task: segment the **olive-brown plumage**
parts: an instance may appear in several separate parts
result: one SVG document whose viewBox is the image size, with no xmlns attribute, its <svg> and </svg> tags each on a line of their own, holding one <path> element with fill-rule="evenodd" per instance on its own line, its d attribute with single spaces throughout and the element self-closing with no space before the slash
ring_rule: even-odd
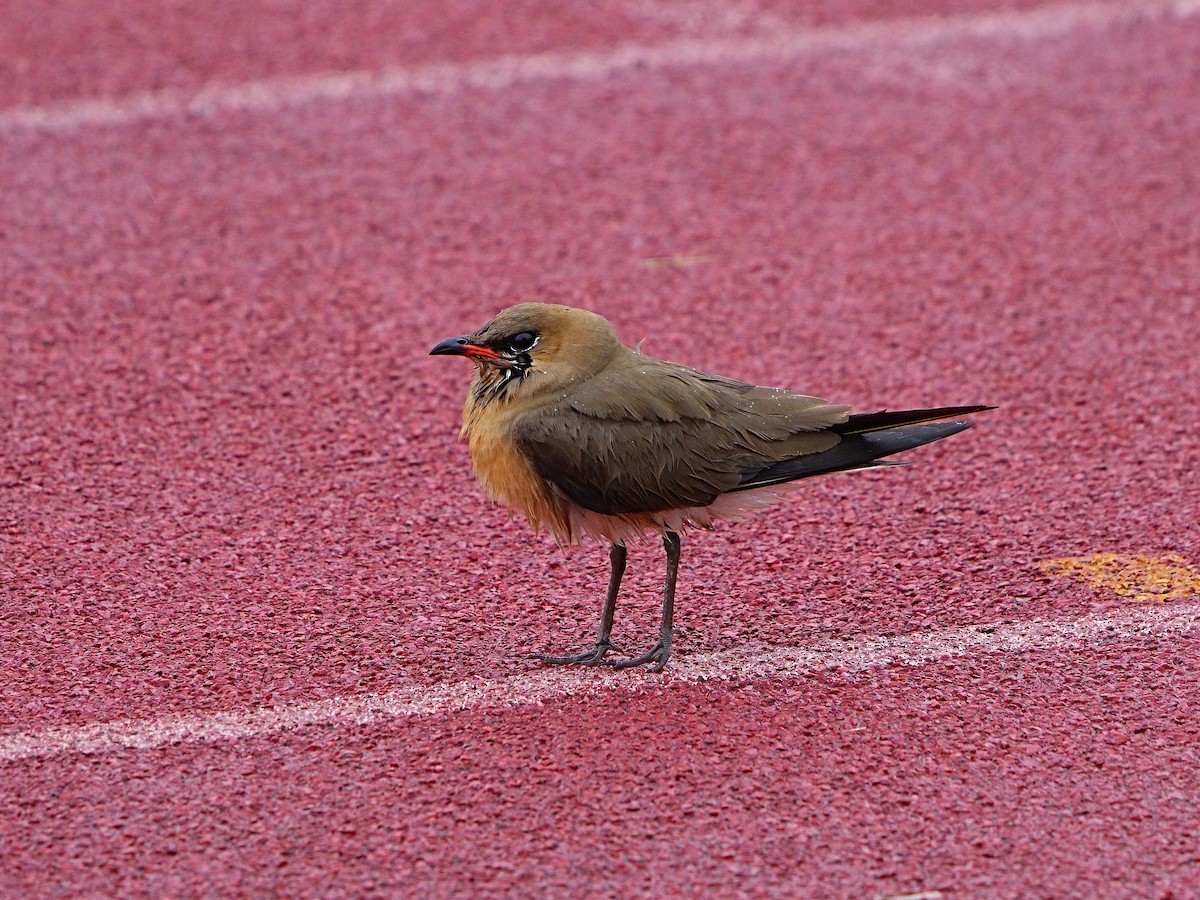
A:
<svg viewBox="0 0 1200 900">
<path fill-rule="evenodd" d="M 591 536 L 611 542 L 612 575 L 595 647 L 572 657 L 538 657 L 552 663 L 664 666 L 669 658 L 674 587 L 682 530 L 710 526 L 715 519 L 738 517 L 777 500 L 801 478 L 826 472 L 885 465 L 881 458 L 964 430 L 966 422 L 932 422 L 989 408 L 979 406 L 850 415 L 848 407 L 778 389 L 755 386 L 657 359 L 621 344 L 610 322 L 592 312 L 563 306 L 527 303 L 506 309 L 475 333 L 441 342 L 430 353 L 467 356 L 477 365 L 463 412 L 462 434 L 467 438 L 475 474 L 491 496 L 524 514 L 535 528 L 545 527 L 563 544 Z M 625 563 L 625 540 L 646 530 L 662 533 L 669 560 L 660 641 L 648 653 L 615 663 L 607 659 L 615 604 Z"/>
</svg>

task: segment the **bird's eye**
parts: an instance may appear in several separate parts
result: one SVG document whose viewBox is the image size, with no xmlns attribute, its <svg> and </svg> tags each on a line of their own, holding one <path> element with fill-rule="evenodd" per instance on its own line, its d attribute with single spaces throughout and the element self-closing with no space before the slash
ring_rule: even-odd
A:
<svg viewBox="0 0 1200 900">
<path fill-rule="evenodd" d="M 517 353 L 525 352 L 531 349 L 537 341 L 536 335 L 530 332 L 520 332 L 512 337 L 508 343 L 510 349 Z"/>
</svg>

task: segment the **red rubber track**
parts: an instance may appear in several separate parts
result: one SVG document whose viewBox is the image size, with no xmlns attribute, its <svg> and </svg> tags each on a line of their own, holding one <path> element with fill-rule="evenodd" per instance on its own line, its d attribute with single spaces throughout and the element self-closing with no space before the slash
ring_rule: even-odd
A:
<svg viewBox="0 0 1200 900">
<path fill-rule="evenodd" d="M 677 686 L 636 695 L 562 701 L 480 717 L 465 713 L 353 731 L 316 730 L 280 739 L 179 747 L 98 759 L 84 756 L 26 768 L 7 804 L 28 836 L 7 857 L 8 872 L 24 886 L 43 884 L 47 860 L 53 860 L 53 885 L 172 896 L 214 885 L 229 893 L 283 895 L 470 892 L 564 895 L 587 888 L 601 895 L 667 893 L 844 896 L 935 890 L 966 896 L 1188 896 L 1200 875 L 1194 796 L 1200 741 L 1195 702 L 1200 639 L 1183 643 L 1118 645 L 1108 653 L 1029 654 L 1016 661 L 981 657 L 921 668 L 879 669 L 870 681 L 829 675 L 796 682 Z"/>
<path fill-rule="evenodd" d="M 16 0 L 0 1 L 0 108 L 169 88 L 197 88 L 212 82 L 240 82 L 248 79 L 331 72 L 359 68 L 492 58 L 499 53 L 515 54 L 607 47 L 626 42 L 653 43 L 691 35 L 768 33 L 781 25 L 821 26 L 924 15 L 1039 8 L 1039 0 L 846 0 L 797 3 L 792 0 L 762 0 L 755 2 L 663 4 L 633 0 L 594 0 L 585 4 L 561 0 L 510 0 L 490 11 L 469 0 L 416 3 L 388 0 L 363 5 L 349 0 L 313 0 L 298 8 L 266 0 L 216 0 L 203 4 L 128 0 L 100 8 L 83 0 L 68 0 L 42 5 Z"/>
<path fill-rule="evenodd" d="M 1042 575 L 1040 560 L 1110 551 L 1200 560 L 1200 155 L 1200 18 L 1145 17 L 1115 25 L 801 53 L 797 58 L 638 68 L 600 78 L 567 78 L 43 131 L 0 126 L 0 405 L 7 419 L 0 458 L 0 712 L 6 732 L 248 708 L 532 671 L 527 651 L 576 649 L 590 638 L 606 574 L 606 554 L 594 545 L 563 553 L 483 499 L 454 436 L 468 366 L 424 354 L 508 303 L 531 298 L 591 307 L 656 355 L 869 408 L 990 402 L 1001 406 L 964 435 L 909 455 L 911 469 L 825 479 L 751 522 L 685 538 L 678 610 L 678 658 L 737 647 L 808 645 L 1006 620 L 1071 619 L 1131 601 Z M 1174 636 L 1047 652 L 981 654 L 919 666 L 692 685 L 631 672 L 647 689 L 247 739 L 0 762 L 0 885 L 11 894 L 482 892 L 728 893 L 1193 896 L 1200 892 L 1196 638 Z M 70 28 L 11 34 L 28 60 L 7 106 L 276 75 L 654 41 L 701 32 L 642 5 L 608 3 L 580 17 L 547 5 L 530 25 L 474 7 L 474 26 L 429 37 L 435 7 L 324 27 L 283 22 L 270 4 L 224 13 L 141 5 L 135 18 L 162 57 L 101 38 L 59 70 Z M 655 627 L 662 551 L 636 545 L 615 639 L 640 647 Z M 751 7 L 797 26 L 877 18 L 872 4 L 796 9 Z M 97 6 L 53 13 L 103 36 L 117 28 Z M 644 262 L 677 253 L 705 260 L 682 268 Z M 962 12 L 963 4 L 924 4 L 903 12 Z"/>
</svg>

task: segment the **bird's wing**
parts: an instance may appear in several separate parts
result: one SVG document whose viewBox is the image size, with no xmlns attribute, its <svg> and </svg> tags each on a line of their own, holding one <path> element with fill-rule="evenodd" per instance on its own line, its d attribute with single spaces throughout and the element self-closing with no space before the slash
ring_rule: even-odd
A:
<svg viewBox="0 0 1200 900">
<path fill-rule="evenodd" d="M 667 509 L 708 506 L 720 494 L 736 489 L 748 476 L 778 461 L 830 449 L 841 439 L 828 428 L 846 419 L 846 408 L 819 399 L 733 381 L 630 352 L 598 375 L 572 389 L 556 402 L 517 419 L 512 435 L 540 476 L 551 482 L 582 507 L 608 515 L 652 512 Z"/>
</svg>

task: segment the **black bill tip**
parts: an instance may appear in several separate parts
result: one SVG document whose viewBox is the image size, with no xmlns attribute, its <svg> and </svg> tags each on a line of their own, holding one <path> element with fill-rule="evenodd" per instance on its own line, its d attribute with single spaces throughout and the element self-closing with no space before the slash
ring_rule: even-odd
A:
<svg viewBox="0 0 1200 900">
<path fill-rule="evenodd" d="M 429 355 L 466 355 L 466 348 L 469 342 L 466 336 L 461 336 L 446 339 L 440 342 L 431 349 Z"/>
</svg>

